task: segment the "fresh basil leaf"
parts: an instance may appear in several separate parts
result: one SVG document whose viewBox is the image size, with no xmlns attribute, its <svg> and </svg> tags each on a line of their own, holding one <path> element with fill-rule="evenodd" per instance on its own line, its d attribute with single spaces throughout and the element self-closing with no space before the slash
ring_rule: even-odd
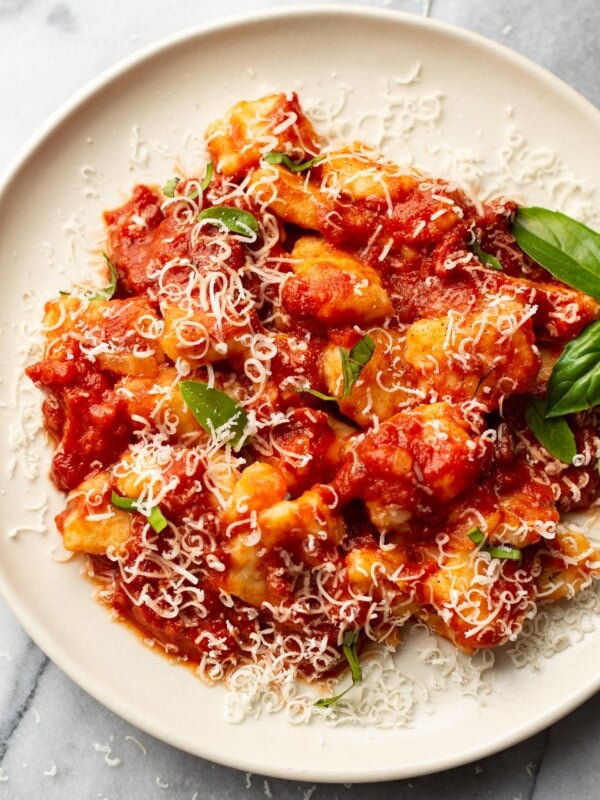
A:
<svg viewBox="0 0 600 800">
<path fill-rule="evenodd" d="M 481 263 L 491 268 L 499 271 L 503 270 L 502 264 L 497 257 L 483 250 L 477 241 L 473 246 L 473 251 L 474 253 Z"/>
<path fill-rule="evenodd" d="M 537 207 L 518 208 L 512 227 L 512 232 L 520 248 L 558 279 L 600 301 L 600 234 L 581 223 L 559 212 Z"/>
<path fill-rule="evenodd" d="M 477 545 L 481 551 L 486 552 L 493 558 L 513 560 L 521 561 L 522 556 L 522 551 L 518 548 L 502 545 L 496 546 L 488 545 L 485 540 L 485 535 L 478 526 L 474 526 L 467 534 L 473 543 Z"/>
<path fill-rule="evenodd" d="M 182 397 L 195 418 L 204 430 L 211 435 L 225 442 L 229 442 L 235 447 L 241 446 L 245 438 L 244 432 L 248 419 L 244 408 L 227 394 L 217 389 L 210 387 L 205 383 L 197 381 L 180 381 L 179 386 Z"/>
<path fill-rule="evenodd" d="M 254 240 L 259 232 L 259 224 L 255 217 L 247 211 L 235 207 L 223 206 L 214 206 L 204 209 L 198 216 L 196 221 L 206 221 L 223 229 L 250 238 Z"/>
<path fill-rule="evenodd" d="M 204 178 L 201 183 L 200 187 L 203 192 L 207 189 L 211 181 L 213 173 L 213 164 L 211 160 L 207 165 Z"/>
<path fill-rule="evenodd" d="M 105 252 L 103 252 L 103 256 L 109 269 L 110 277 L 110 281 L 108 285 L 102 289 L 87 295 L 89 300 L 99 300 L 106 301 L 112 299 L 117 289 L 118 275 L 117 270 Z"/>
<path fill-rule="evenodd" d="M 314 706 L 321 707 L 329 707 L 335 703 L 355 686 L 362 681 L 362 670 L 356 649 L 356 647 L 360 634 L 359 630 L 345 632 L 343 640 L 343 653 L 351 670 L 352 682 L 347 688 L 338 694 L 328 698 L 324 698 L 316 702 Z"/>
<path fill-rule="evenodd" d="M 361 369 L 370 361 L 375 349 L 375 343 L 371 337 L 367 334 L 353 346 L 349 352 L 350 359 L 359 365 Z"/>
<path fill-rule="evenodd" d="M 165 196 L 170 198 L 174 198 L 176 188 L 178 184 L 182 179 L 176 176 L 167 181 L 163 187 L 162 191 Z"/>
<path fill-rule="evenodd" d="M 341 347 L 339 348 L 341 361 L 343 380 L 343 387 L 342 398 L 348 397 L 364 366 L 368 363 L 372 356 L 376 346 L 374 341 L 369 335 L 365 335 L 357 344 L 353 346 L 349 352 Z"/>
<path fill-rule="evenodd" d="M 565 419 L 561 417 L 546 418 L 545 402 L 540 398 L 531 398 L 527 405 L 525 415 L 527 423 L 539 442 L 554 456 L 567 464 L 571 464 L 577 452 L 576 442 L 572 431 Z"/>
<path fill-rule="evenodd" d="M 600 404 L 600 320 L 592 323 L 575 339 L 568 343 L 553 368 L 547 387 L 546 417 L 552 418 L 588 409 Z"/>
<path fill-rule="evenodd" d="M 353 386 L 358 378 L 363 367 L 368 363 L 372 356 L 376 346 L 374 341 L 369 335 L 365 335 L 361 340 L 348 351 L 342 347 L 339 348 L 341 362 L 343 383 L 343 389 L 341 397 L 324 394 L 316 390 L 309 387 L 302 387 L 295 391 L 309 393 L 321 400 L 328 401 L 338 401 L 349 396 Z"/>
<path fill-rule="evenodd" d="M 263 158 L 267 163 L 277 165 L 283 164 L 287 169 L 293 173 L 297 173 L 308 170 L 322 162 L 325 157 L 321 155 L 300 163 L 294 162 L 287 154 L 279 152 L 269 152 L 263 155 Z"/>
<path fill-rule="evenodd" d="M 111 504 L 117 508 L 130 512 L 136 512 L 140 513 L 146 517 L 151 527 L 158 533 L 162 532 L 167 527 L 168 522 L 158 506 L 152 507 L 147 515 L 139 503 L 139 499 L 119 495 L 116 491 L 112 491 L 111 496 Z"/>
</svg>

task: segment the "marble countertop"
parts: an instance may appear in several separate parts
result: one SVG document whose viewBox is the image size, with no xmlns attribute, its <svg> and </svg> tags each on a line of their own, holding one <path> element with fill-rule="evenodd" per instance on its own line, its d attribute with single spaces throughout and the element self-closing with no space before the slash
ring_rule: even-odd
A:
<svg viewBox="0 0 600 800">
<path fill-rule="evenodd" d="M 234 799 L 321 800 L 408 798 L 412 800 L 482 798 L 494 800 L 597 800 L 600 794 L 600 694 L 558 723 L 507 751 L 452 771 L 405 781 L 362 785 L 296 783 L 239 772 L 180 752 L 133 727 L 105 709 L 68 679 L 31 641 L 7 607 L 0 602 L 0 798 L 31 799 L 180 800 Z M 0 0 L 0 107 L 4 109 L 0 133 L 0 173 L 40 123 L 79 87 L 121 58 L 167 35 L 189 26 L 263 8 L 302 4 L 271 0 L 221 0 L 217 5 L 184 0 L 166 4 L 160 0 L 102 0 Z M 443 20 L 477 31 L 520 52 L 548 68 L 600 107 L 600 48 L 597 41 L 600 13 L 598 0 L 533 0 L 521 3 L 498 0 L 372 0 L 375 7 L 394 8 Z"/>
</svg>

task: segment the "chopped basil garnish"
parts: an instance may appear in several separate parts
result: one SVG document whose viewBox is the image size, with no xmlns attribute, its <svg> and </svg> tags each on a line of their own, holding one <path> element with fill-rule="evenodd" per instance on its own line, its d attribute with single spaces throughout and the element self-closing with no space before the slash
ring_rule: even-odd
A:
<svg viewBox="0 0 600 800">
<path fill-rule="evenodd" d="M 168 180 L 163 187 L 162 191 L 164 195 L 170 198 L 174 198 L 176 187 L 182 179 L 176 176 Z"/>
<path fill-rule="evenodd" d="M 293 173 L 297 173 L 308 170 L 322 162 L 324 158 L 323 154 L 306 161 L 299 163 L 293 161 L 289 156 L 284 153 L 278 152 L 269 152 L 263 155 L 263 159 L 269 164 L 280 165 L 284 166 Z"/>
<path fill-rule="evenodd" d="M 483 250 L 477 241 L 473 246 L 473 251 L 475 255 L 480 261 L 483 264 L 495 270 L 502 271 L 503 269 L 502 265 L 497 257 Z"/>
<path fill-rule="evenodd" d="M 158 533 L 162 532 L 167 527 L 168 522 L 158 506 L 152 507 L 148 513 L 145 512 L 138 499 L 120 495 L 114 491 L 111 492 L 111 501 L 112 505 L 119 509 L 131 512 L 139 512 L 146 517 L 151 527 Z"/>
<path fill-rule="evenodd" d="M 473 543 L 477 545 L 484 541 L 485 537 L 483 533 L 479 527 L 473 527 L 467 534 Z"/>
<path fill-rule="evenodd" d="M 166 527 L 168 523 L 166 519 L 158 506 L 154 506 L 150 511 L 147 518 L 150 525 L 155 531 L 160 533 Z"/>
<path fill-rule="evenodd" d="M 227 394 L 200 381 L 180 381 L 179 386 L 182 397 L 195 418 L 205 431 L 220 441 L 231 443 L 235 447 L 241 446 L 245 438 L 244 432 L 248 419 L 244 408 Z"/>
<path fill-rule="evenodd" d="M 359 629 L 344 633 L 343 644 L 343 653 L 351 670 L 352 682 L 347 688 L 337 695 L 328 698 L 324 698 L 316 702 L 314 706 L 323 707 L 327 707 L 335 703 L 355 686 L 362 681 L 362 670 L 356 648 L 360 633 Z"/>
<path fill-rule="evenodd" d="M 531 398 L 527 405 L 525 415 L 527 423 L 537 439 L 552 455 L 566 463 L 571 464 L 577 452 L 576 442 L 572 431 L 565 419 L 561 417 L 545 418 L 546 410 L 544 401 L 539 398 Z"/>
<path fill-rule="evenodd" d="M 259 224 L 255 217 L 247 211 L 235 207 L 223 206 L 214 206 L 205 209 L 198 215 L 197 221 L 206 221 L 223 229 L 249 238 L 254 240 L 259 233 Z"/>
<path fill-rule="evenodd" d="M 567 344 L 559 359 L 554 366 L 547 386 L 546 417 L 555 417 L 588 409 L 600 403 L 600 320 L 592 323 L 576 338 Z"/>
<path fill-rule="evenodd" d="M 348 397 L 364 366 L 368 363 L 372 356 L 376 346 L 372 338 L 367 334 L 355 345 L 348 351 L 342 347 L 339 348 L 342 370 L 343 384 L 343 388 L 341 397 L 324 394 L 316 390 L 309 387 L 302 387 L 295 391 L 308 393 L 324 401 L 336 401 Z"/>
<path fill-rule="evenodd" d="M 555 277 L 573 287 L 582 291 L 600 301 L 600 234 L 581 223 L 559 212 L 537 207 L 518 208 L 512 227 L 512 232 L 520 248 Z"/>
<path fill-rule="evenodd" d="M 348 397 L 363 368 L 370 361 L 375 349 L 375 343 L 369 335 L 365 335 L 348 353 L 344 348 L 340 348 L 340 354 L 342 365 L 342 371 L 344 383 L 342 397 L 344 398 Z"/>
<path fill-rule="evenodd" d="M 486 550 L 492 558 L 520 561 L 522 557 L 522 551 L 518 548 L 506 546 L 490 546 L 486 548 Z"/>
<path fill-rule="evenodd" d="M 164 195 L 170 198 L 175 197 L 175 192 L 176 188 L 182 179 L 176 176 L 165 183 L 162 190 Z M 200 185 L 200 190 L 204 192 L 208 187 L 212 178 L 213 170 L 212 162 L 208 162 L 205 175 Z M 193 200 L 197 199 L 200 191 L 196 190 L 186 195 L 181 195 L 182 199 L 184 197 L 189 200 Z"/>
<path fill-rule="evenodd" d="M 493 558 L 521 561 L 522 556 L 522 551 L 518 548 L 507 546 L 492 546 L 485 543 L 485 536 L 479 527 L 474 526 L 467 534 L 473 543 L 479 546 L 479 549 L 487 553 Z"/>
<path fill-rule="evenodd" d="M 118 275 L 116 268 L 108 257 L 106 253 L 103 252 L 103 256 L 109 269 L 110 277 L 110 281 L 108 285 L 102 289 L 92 293 L 88 293 L 87 296 L 89 300 L 99 300 L 106 301 L 112 299 L 117 289 Z"/>
</svg>

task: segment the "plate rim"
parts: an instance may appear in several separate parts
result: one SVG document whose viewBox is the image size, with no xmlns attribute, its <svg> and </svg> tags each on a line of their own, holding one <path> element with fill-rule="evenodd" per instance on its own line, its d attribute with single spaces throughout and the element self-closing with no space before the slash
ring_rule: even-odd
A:
<svg viewBox="0 0 600 800">
<path fill-rule="evenodd" d="M 341 16 L 363 18 L 388 19 L 419 28 L 433 28 L 458 40 L 468 40 L 482 47 L 496 51 L 500 56 L 522 66 L 553 86 L 559 84 L 562 90 L 587 113 L 600 117 L 600 110 L 587 98 L 552 71 L 519 52 L 482 34 L 447 21 L 400 10 L 374 7 L 362 4 L 354 5 L 329 6 L 323 3 L 309 3 L 305 5 L 294 5 L 281 8 L 266 8 L 250 12 L 228 15 L 217 20 L 190 26 L 156 40 L 121 58 L 89 80 L 59 104 L 56 110 L 46 117 L 34 130 L 0 172 L 0 199 L 25 163 L 53 130 L 63 122 L 93 95 L 109 84 L 120 75 L 134 68 L 142 62 L 185 41 L 201 36 L 271 20 L 302 16 Z"/>
<path fill-rule="evenodd" d="M 320 3 L 267 9 L 226 16 L 212 22 L 193 25 L 159 39 L 120 59 L 79 88 L 42 122 L 11 159 L 0 175 L 0 202 L 28 162 L 45 143 L 46 139 L 98 93 L 143 63 L 181 44 L 208 36 L 264 23 L 306 17 L 344 17 L 348 19 L 386 20 L 419 30 L 430 29 L 459 41 L 470 42 L 485 50 L 492 50 L 501 58 L 513 63 L 564 96 L 600 127 L 600 109 L 570 85 L 543 66 L 503 44 L 452 23 L 403 11 L 365 6 L 328 6 Z M 0 594 L 25 631 L 59 668 L 81 688 L 103 705 L 143 731 L 186 752 L 240 770 L 256 771 L 252 763 L 238 753 L 225 758 L 205 744 L 201 753 L 175 734 L 170 734 L 150 719 L 145 711 L 130 706 L 119 696 L 115 697 L 101 681 L 89 676 L 63 652 L 61 645 L 38 624 L 19 597 L 8 591 L 4 573 L 0 568 Z M 594 695 L 600 688 L 600 673 L 596 679 L 590 679 L 584 686 L 528 725 L 497 736 L 462 756 L 456 754 L 432 760 L 426 767 L 410 770 L 390 766 L 385 770 L 378 766 L 376 775 L 363 768 L 360 774 L 351 774 L 351 780 L 356 783 L 377 782 L 435 773 L 476 761 L 520 742 L 559 720 Z M 348 777 L 337 769 L 319 770 L 309 774 L 292 766 L 257 773 L 279 778 L 335 783 L 344 781 Z"/>
</svg>

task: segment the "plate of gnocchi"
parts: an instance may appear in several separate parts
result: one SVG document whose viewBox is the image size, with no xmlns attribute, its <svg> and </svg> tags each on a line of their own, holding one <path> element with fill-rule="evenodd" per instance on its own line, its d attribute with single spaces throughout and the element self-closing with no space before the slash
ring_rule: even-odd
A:
<svg viewBox="0 0 600 800">
<path fill-rule="evenodd" d="M 155 46 L 98 79 L 53 118 L 8 176 L 0 196 L 0 255 L 15 266 L 3 287 L 2 409 L 7 455 L 0 576 L 3 594 L 31 636 L 84 690 L 140 728 L 191 753 L 238 768 L 286 778 L 353 782 L 409 777 L 466 763 L 510 745 L 556 720 L 598 690 L 600 571 L 598 394 L 594 356 L 600 334 L 600 171 L 593 156 L 600 127 L 599 112 L 552 76 L 496 44 L 428 20 L 382 10 L 283 10 L 188 32 Z M 62 188 L 49 211 L 45 186 Z"/>
</svg>

